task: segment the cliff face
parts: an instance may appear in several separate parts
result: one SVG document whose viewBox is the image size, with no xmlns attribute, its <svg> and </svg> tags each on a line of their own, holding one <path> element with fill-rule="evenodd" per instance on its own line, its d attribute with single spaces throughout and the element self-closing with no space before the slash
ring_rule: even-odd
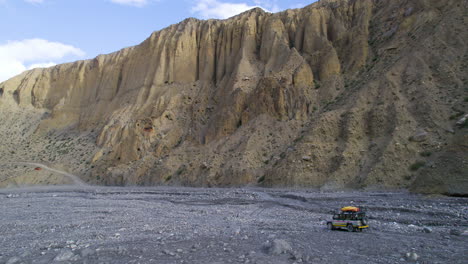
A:
<svg viewBox="0 0 468 264">
<path fill-rule="evenodd" d="M 258 184 L 270 186 L 302 186 L 330 188 L 389 187 L 410 187 L 431 192 L 435 173 L 421 172 L 439 170 L 448 158 L 453 171 L 437 182 L 438 192 L 467 193 L 466 143 L 466 125 L 454 128 L 457 117 L 467 111 L 467 30 L 466 1 L 458 0 L 439 1 L 435 0 L 395 1 L 363 0 L 320 1 L 305 8 L 270 14 L 257 8 L 227 20 L 187 20 L 154 33 L 140 45 L 89 60 L 28 71 L 0 85 L 0 109 L 5 116 L 18 115 L 3 122 L 2 140 L 12 142 L 3 148 L 11 160 L 40 157 L 44 162 L 61 164 L 93 183 L 132 185 L 172 184 L 206 186 Z M 26 120 L 33 120 L 28 128 L 30 132 L 15 138 L 14 131 Z M 62 155 L 53 154 L 63 150 L 56 140 L 62 140 L 70 148 Z M 28 154 L 12 150 L 28 143 Z M 452 186 L 464 186 L 454 191 Z"/>
</svg>

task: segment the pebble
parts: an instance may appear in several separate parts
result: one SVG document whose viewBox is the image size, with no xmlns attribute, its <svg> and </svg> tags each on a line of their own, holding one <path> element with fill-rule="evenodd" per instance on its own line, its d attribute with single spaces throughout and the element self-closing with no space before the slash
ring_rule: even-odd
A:
<svg viewBox="0 0 468 264">
<path fill-rule="evenodd" d="M 274 255 L 278 255 L 288 253 L 292 251 L 292 247 L 291 246 L 287 241 L 280 239 L 276 239 L 272 241 L 274 242 L 267 241 L 264 245 L 265 250 L 266 249 L 268 253 Z"/>
<path fill-rule="evenodd" d="M 95 253 L 94 250 L 87 248 L 86 248 L 82 250 L 80 254 L 81 256 L 81 257 L 85 258 L 89 256 L 94 254 Z"/>
<path fill-rule="evenodd" d="M 450 232 L 451 235 L 459 236 L 463 233 L 459 230 L 455 229 L 451 229 Z"/>
<path fill-rule="evenodd" d="M 62 262 L 71 260 L 71 259 L 75 257 L 74 253 L 68 250 L 62 250 L 54 259 L 54 261 Z"/>
<path fill-rule="evenodd" d="M 301 263 L 303 261 L 303 257 L 301 253 L 296 251 L 294 251 L 291 255 L 291 259 L 297 261 L 295 262 Z"/>
<path fill-rule="evenodd" d="M 423 232 L 427 233 L 431 233 L 434 231 L 432 229 L 428 227 L 424 227 L 423 230 Z"/>
<path fill-rule="evenodd" d="M 405 256 L 407 261 L 417 261 L 419 259 L 419 255 L 417 253 L 413 252 L 409 252 L 405 254 L 407 255 Z"/>
<path fill-rule="evenodd" d="M 20 262 L 20 259 L 17 257 L 13 257 L 9 259 L 6 263 L 7 264 L 15 264 Z"/>
<path fill-rule="evenodd" d="M 177 255 L 175 253 L 168 250 L 163 250 L 163 253 L 167 255 L 173 256 Z"/>
</svg>

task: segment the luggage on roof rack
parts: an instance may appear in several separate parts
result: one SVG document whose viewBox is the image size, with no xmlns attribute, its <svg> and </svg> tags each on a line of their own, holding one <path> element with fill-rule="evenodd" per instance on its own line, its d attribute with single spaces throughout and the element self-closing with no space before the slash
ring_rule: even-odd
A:
<svg viewBox="0 0 468 264">
<path fill-rule="evenodd" d="M 347 207 L 343 207 L 341 210 L 341 211 L 346 212 L 359 212 L 360 210 L 360 209 L 356 207 L 349 206 Z"/>
</svg>

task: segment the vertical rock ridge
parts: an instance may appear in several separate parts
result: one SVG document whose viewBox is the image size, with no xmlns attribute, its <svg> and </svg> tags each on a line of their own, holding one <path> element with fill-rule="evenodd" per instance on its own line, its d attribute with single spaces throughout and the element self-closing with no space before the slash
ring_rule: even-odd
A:
<svg viewBox="0 0 468 264">
<path fill-rule="evenodd" d="M 318 2 L 301 9 L 294 9 L 274 14 L 256 8 L 226 20 L 199 20 L 192 18 L 154 33 L 139 45 L 88 60 L 28 71 L 0 84 L 0 107 L 32 109 L 49 113 L 37 126 L 38 135 L 87 131 L 94 136 L 96 152 L 83 154 L 93 168 L 82 172 L 88 181 L 109 184 L 148 184 L 223 185 L 262 184 L 268 186 L 316 186 L 324 188 L 409 187 L 415 182 L 424 182 L 424 175 L 436 175 L 427 168 L 415 171 L 408 168 L 423 158 L 428 165 L 445 159 L 448 154 L 460 157 L 467 151 L 457 143 L 462 139 L 463 130 L 453 129 L 453 120 L 468 110 L 463 100 L 463 92 L 466 85 L 466 20 L 463 13 L 464 1 L 450 0 L 444 6 L 435 0 L 396 1 L 364 0 L 330 0 Z M 409 142 L 409 138 L 421 129 L 429 134 L 424 142 Z M 420 152 L 438 153 L 430 157 L 421 157 Z M 466 172 L 466 166 L 460 164 L 455 171 Z"/>
</svg>

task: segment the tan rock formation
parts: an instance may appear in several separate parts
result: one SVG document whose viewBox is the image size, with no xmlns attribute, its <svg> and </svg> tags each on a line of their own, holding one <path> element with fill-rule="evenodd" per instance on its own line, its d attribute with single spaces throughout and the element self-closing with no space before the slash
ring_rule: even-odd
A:
<svg viewBox="0 0 468 264">
<path fill-rule="evenodd" d="M 274 14 L 254 9 L 227 20 L 199 20 L 191 18 L 154 33 L 140 45 L 89 60 L 29 71 L 0 84 L 0 114 L 15 113 L 18 117 L 17 122 L 26 122 L 34 115 L 33 131 L 13 140 L 14 119 L 2 126 L 0 135 L 4 141 L 16 142 L 2 147 L 3 155 L 13 151 L 14 146 L 29 146 L 28 159 L 35 159 L 37 152 L 48 163 L 59 163 L 93 183 L 132 185 L 176 184 L 180 185 L 215 186 L 258 184 L 269 186 L 301 186 L 331 188 L 404 188 L 430 181 L 430 165 L 444 167 L 444 157 L 451 157 L 450 143 L 466 134 L 466 127 L 455 127 L 451 116 L 468 112 L 466 100 L 467 78 L 467 37 L 466 1 L 451 0 L 442 5 L 437 0 L 393 1 L 369 0 L 319 1 L 307 7 Z M 452 186 L 460 182 L 456 193 L 468 193 L 466 164 L 450 162 L 451 172 L 445 176 Z M 427 131 L 427 140 L 420 142 L 409 141 L 409 137 L 421 130 Z M 424 159 L 424 168 L 412 170 L 412 164 Z M 457 155 L 467 155 L 466 145 L 457 148 Z M 62 155 L 55 154 L 63 149 L 63 144 L 73 149 Z M 11 154 L 10 159 L 25 159 L 17 153 Z M 419 156 L 423 152 L 434 152 L 432 156 Z M 441 192 L 450 193 L 453 188 L 447 187 Z M 59 145 L 55 142 L 59 139 L 67 142 Z"/>
</svg>

